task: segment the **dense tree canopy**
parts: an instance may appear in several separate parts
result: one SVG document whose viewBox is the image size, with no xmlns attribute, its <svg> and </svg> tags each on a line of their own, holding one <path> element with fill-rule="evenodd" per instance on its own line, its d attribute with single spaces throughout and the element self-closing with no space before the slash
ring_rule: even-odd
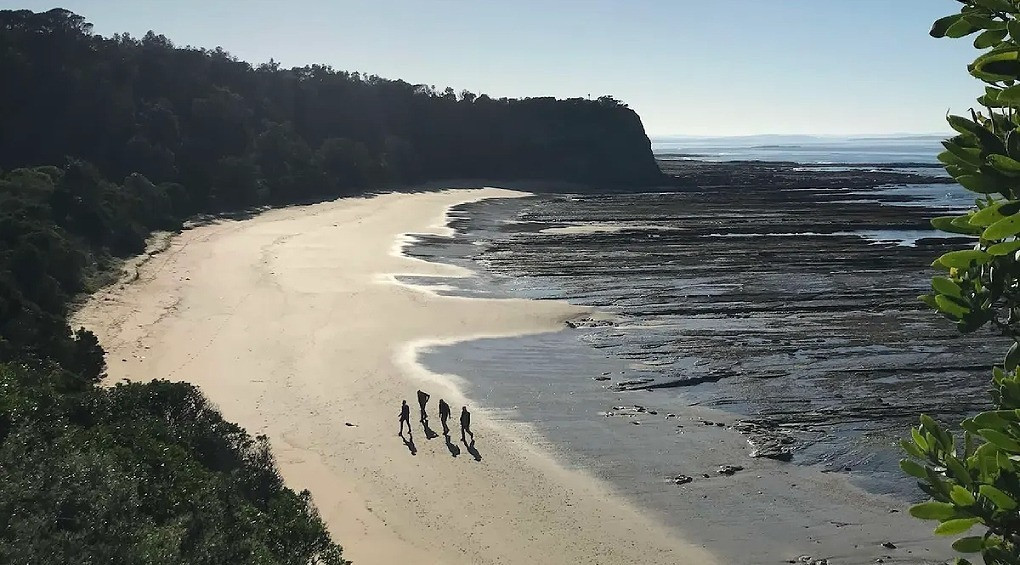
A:
<svg viewBox="0 0 1020 565">
<path fill-rule="evenodd" d="M 66 325 L 72 299 L 95 286 L 114 259 L 141 252 L 151 231 L 178 229 L 189 216 L 350 195 L 394 185 L 449 178 L 540 179 L 616 185 L 653 184 L 661 179 L 638 115 L 615 100 L 498 99 L 314 66 L 285 70 L 272 61 L 254 68 L 219 49 L 176 48 L 164 35 L 99 37 L 82 17 L 58 8 L 47 12 L 0 11 L 0 562 L 47 563 L 344 563 L 305 491 L 298 494 L 283 486 L 265 438 L 253 438 L 223 419 L 190 384 L 162 382 L 97 387 L 106 365 L 96 336 Z"/>
<path fill-rule="evenodd" d="M 340 195 L 389 183 L 404 183 L 445 178 L 550 179 L 587 183 L 643 185 L 657 182 L 660 176 L 638 115 L 612 98 L 556 100 L 551 98 L 498 99 L 342 71 L 319 65 L 284 70 L 272 62 L 254 67 L 219 49 L 178 48 L 166 37 L 150 32 L 139 40 L 125 34 L 107 38 L 94 35 L 84 19 L 61 9 L 44 13 L 0 11 L 0 129 L 0 168 L 62 163 L 67 155 L 93 163 L 103 177 L 117 181 L 137 172 L 153 183 L 176 182 L 187 188 L 186 211 L 225 209 L 261 202 L 282 203 L 304 198 Z"/>
<path fill-rule="evenodd" d="M 151 231 L 178 229 L 189 216 L 350 195 L 395 185 L 448 178 L 539 179 L 610 185 L 647 185 L 662 180 L 637 114 L 608 96 L 597 100 L 503 99 L 345 72 L 318 65 L 286 70 L 271 62 L 254 67 L 219 49 L 178 48 L 163 35 L 99 37 L 82 17 L 58 8 L 47 12 L 0 11 L 0 562 L 47 563 L 344 563 L 305 491 L 298 494 L 283 486 L 265 438 L 254 438 L 227 421 L 190 384 L 162 382 L 97 387 L 105 368 L 104 353 L 93 333 L 66 325 L 72 299 L 96 286 L 114 259 L 141 252 Z"/>
</svg>

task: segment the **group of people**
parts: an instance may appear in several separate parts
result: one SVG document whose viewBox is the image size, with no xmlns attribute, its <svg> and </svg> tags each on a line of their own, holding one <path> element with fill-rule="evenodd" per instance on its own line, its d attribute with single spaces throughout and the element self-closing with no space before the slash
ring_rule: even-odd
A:
<svg viewBox="0 0 1020 565">
<path fill-rule="evenodd" d="M 470 429 L 470 419 L 471 415 L 466 406 L 463 406 L 460 417 L 461 435 L 462 442 L 467 443 L 466 437 L 470 435 L 472 444 L 475 437 Z M 443 399 L 439 399 L 439 415 L 443 429 L 443 435 L 449 437 L 449 430 L 448 420 L 451 414 L 451 406 Z M 411 433 L 410 416 L 410 409 L 405 399 L 402 401 L 399 419 L 400 425 L 398 435 L 403 436 L 405 422 L 407 426 L 409 437 Z M 428 423 L 428 418 L 426 406 L 431 395 L 421 390 L 417 390 L 417 397 L 420 408 L 420 421 L 427 429 Z"/>
</svg>

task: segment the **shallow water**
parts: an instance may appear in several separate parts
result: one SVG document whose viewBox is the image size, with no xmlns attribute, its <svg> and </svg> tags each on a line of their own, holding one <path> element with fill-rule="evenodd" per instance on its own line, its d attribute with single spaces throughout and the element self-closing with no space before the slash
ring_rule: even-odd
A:
<svg viewBox="0 0 1020 565">
<path fill-rule="evenodd" d="M 642 404 L 664 415 L 694 404 L 718 408 L 787 432 L 797 439 L 793 462 L 853 471 L 854 480 L 874 491 L 913 497 L 914 485 L 898 472 L 896 442 L 921 411 L 953 421 L 985 404 L 988 366 L 973 359 L 994 359 L 999 349 L 979 338 L 960 338 L 952 326 L 924 309 L 915 298 L 926 289 L 931 258 L 965 242 L 925 229 L 928 217 L 942 212 L 914 201 L 846 204 L 844 191 L 804 196 L 766 190 L 739 194 L 669 193 L 596 196 L 539 196 L 517 200 L 497 200 L 465 205 L 453 213 L 456 239 L 423 238 L 407 250 L 411 255 L 467 266 L 480 276 L 452 282 L 455 294 L 565 300 L 595 307 L 616 317 L 614 326 L 571 330 L 541 336 L 469 342 L 426 352 L 421 360 L 433 370 L 471 376 L 468 395 L 531 424 L 588 467 L 610 469 L 606 474 L 653 499 L 676 441 L 674 428 L 658 422 L 642 430 L 641 441 L 617 442 L 621 419 L 605 417 L 617 405 Z M 628 227 L 617 230 L 554 230 L 561 227 L 603 224 Z M 932 197 L 920 187 L 910 187 L 918 200 Z"/>
</svg>

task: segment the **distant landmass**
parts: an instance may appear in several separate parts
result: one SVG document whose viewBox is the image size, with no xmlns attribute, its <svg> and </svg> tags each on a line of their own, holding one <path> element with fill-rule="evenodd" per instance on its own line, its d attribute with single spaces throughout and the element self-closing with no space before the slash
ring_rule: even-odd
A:
<svg viewBox="0 0 1020 565">
<path fill-rule="evenodd" d="M 693 158 L 710 161 L 787 161 L 805 164 L 906 163 L 936 164 L 935 155 L 942 151 L 940 142 L 953 134 L 900 134 L 844 136 L 826 135 L 756 135 L 727 137 L 723 136 L 652 136 L 652 151 L 660 158 Z"/>
</svg>

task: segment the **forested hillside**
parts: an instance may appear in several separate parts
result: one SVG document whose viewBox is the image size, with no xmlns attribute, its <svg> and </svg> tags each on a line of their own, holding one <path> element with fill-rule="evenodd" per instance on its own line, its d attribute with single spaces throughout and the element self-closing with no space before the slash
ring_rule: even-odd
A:
<svg viewBox="0 0 1020 565">
<path fill-rule="evenodd" d="M 551 179 L 608 185 L 648 185 L 660 178 L 638 115 L 611 98 L 558 100 L 550 98 L 501 99 L 335 70 L 325 65 L 283 69 L 271 62 L 254 67 L 222 51 L 175 47 L 169 38 L 150 32 L 139 40 L 121 34 L 108 39 L 90 34 L 90 24 L 69 12 L 5 12 L 0 17 L 0 113 L 0 167 L 7 169 L 28 165 L 59 164 L 69 155 L 91 162 L 104 177 L 119 183 L 129 174 L 140 173 L 153 183 L 177 182 L 185 191 L 162 190 L 177 213 L 343 194 L 370 187 L 443 178 Z"/>
<path fill-rule="evenodd" d="M 72 299 L 91 289 L 117 258 L 139 253 L 152 230 L 175 230 L 194 214 L 238 211 L 265 204 L 285 204 L 361 193 L 390 186 L 447 178 L 540 179 L 611 185 L 646 185 L 661 180 L 639 117 L 616 100 L 495 99 L 316 66 L 284 70 L 272 62 L 253 67 L 218 49 L 179 48 L 162 35 L 98 37 L 83 18 L 59 8 L 45 13 L 0 10 L 0 563 L 343 563 L 340 549 L 330 538 L 307 493 L 298 494 L 283 485 L 266 442 L 227 422 L 190 384 L 159 382 L 99 387 L 105 366 L 104 353 L 92 333 L 66 325 Z"/>
</svg>

